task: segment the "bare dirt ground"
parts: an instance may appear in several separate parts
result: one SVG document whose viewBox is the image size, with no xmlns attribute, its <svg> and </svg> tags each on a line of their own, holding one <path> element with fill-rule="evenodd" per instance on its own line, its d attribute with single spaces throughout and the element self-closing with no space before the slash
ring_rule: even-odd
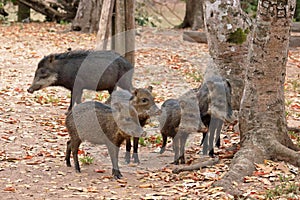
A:
<svg viewBox="0 0 300 200">
<path fill-rule="evenodd" d="M 153 120 L 146 128 L 148 135 L 145 146 L 141 146 L 140 151 L 141 164 L 137 165 L 132 164 L 126 165 L 124 161 L 124 146 L 120 149 L 119 164 L 124 178 L 118 181 L 111 179 L 111 164 L 105 146 L 94 146 L 84 143 L 80 148 L 95 159 L 91 165 L 82 165 L 82 174 L 75 173 L 74 167 L 70 168 L 65 166 L 64 158 L 68 134 L 64 126 L 65 112 L 69 103 L 70 92 L 62 88 L 49 87 L 32 94 L 27 93 L 27 89 L 31 84 L 38 61 L 44 56 L 51 53 L 64 52 L 67 48 L 78 49 L 91 49 L 95 47 L 95 35 L 69 32 L 70 27 L 50 23 L 32 24 L 4 24 L 0 26 L 0 54 L 0 193 L 1 199 L 178 199 L 232 199 L 233 197 L 223 192 L 221 188 L 211 188 L 212 183 L 223 176 L 228 169 L 233 152 L 228 152 L 224 147 L 230 147 L 239 142 L 238 134 L 231 129 L 227 132 L 228 137 L 223 135 L 222 149 L 218 150 L 219 154 L 222 158 L 218 165 L 196 171 L 177 174 L 171 172 L 174 166 L 170 165 L 173 159 L 173 153 L 170 147 L 164 155 L 157 154 L 159 143 L 151 141 L 158 138 L 157 122 Z M 182 30 L 163 30 L 147 28 L 142 28 L 136 38 L 137 47 L 134 86 L 139 87 L 154 86 L 154 95 L 159 106 L 165 99 L 178 97 L 190 88 L 199 86 L 201 82 L 201 77 L 209 60 L 207 44 L 190 43 L 182 40 Z M 265 165 L 258 166 L 258 172 L 264 171 L 269 173 L 258 173 L 246 179 L 245 183 L 236 185 L 244 194 L 244 198 L 265 199 L 267 191 L 273 189 L 275 185 L 283 185 L 278 176 L 286 176 L 285 182 L 289 181 L 298 188 L 286 195 L 292 195 L 290 199 L 299 199 L 299 176 L 291 170 L 296 168 L 285 163 L 266 161 Z M 288 121 L 290 126 L 300 127 L 299 75 L 300 57 L 299 48 L 291 50 L 287 72 L 287 100 Z M 191 162 L 200 156 L 196 153 L 200 150 L 199 144 L 201 136 L 193 133 L 189 138 L 187 150 L 187 160 Z M 97 99 L 99 95 L 86 92 L 84 99 Z M 297 136 L 293 137 L 297 143 Z"/>
</svg>

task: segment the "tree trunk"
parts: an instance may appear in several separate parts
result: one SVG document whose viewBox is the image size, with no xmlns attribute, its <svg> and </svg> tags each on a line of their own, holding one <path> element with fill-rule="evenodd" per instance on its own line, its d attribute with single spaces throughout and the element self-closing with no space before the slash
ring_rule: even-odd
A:
<svg viewBox="0 0 300 200">
<path fill-rule="evenodd" d="M 218 67 L 220 75 L 221 75 L 228 79 L 232 87 L 232 108 L 235 110 L 239 110 L 240 106 L 240 101 L 242 96 L 244 85 L 245 70 L 247 65 L 247 58 L 249 43 L 251 36 L 249 33 L 251 28 L 250 20 L 242 13 L 239 4 L 239 0 L 233 1 L 222 0 L 211 3 L 211 1 L 205 1 L 205 23 L 208 43 L 210 54 L 214 63 Z"/>
<path fill-rule="evenodd" d="M 113 18 L 112 31 L 112 49 L 124 56 L 133 66 L 135 62 L 134 52 L 135 48 L 135 20 L 134 16 L 135 10 L 135 5 L 134 0 L 118 0 L 115 4 L 115 14 Z"/>
<path fill-rule="evenodd" d="M 99 21 L 101 12 L 102 4 L 102 0 L 80 0 L 78 7 L 78 9 L 75 17 L 72 23 L 72 30 L 76 31 L 80 31 L 88 33 L 97 32 L 99 27 Z"/>
<path fill-rule="evenodd" d="M 135 0 L 126 0 L 125 3 L 125 40 L 126 50 L 125 57 L 134 67 L 135 62 L 135 58 L 134 54 L 135 50 L 135 15 L 134 17 L 135 9 Z"/>
<path fill-rule="evenodd" d="M 125 0 L 118 0 L 116 1 L 115 2 L 114 13 L 112 25 L 112 49 L 124 56 L 126 51 L 125 38 Z"/>
<path fill-rule="evenodd" d="M 185 28 L 190 27 L 194 30 L 196 30 L 204 27 L 203 12 L 203 0 L 187 0 L 186 3 L 186 8 L 184 20 L 181 25 L 177 26 L 180 28 Z"/>
<path fill-rule="evenodd" d="M 243 62 L 246 68 L 245 87 L 242 98 L 239 117 L 241 144 L 241 148 L 235 155 L 232 161 L 229 172 L 224 176 L 222 180 L 217 181 L 215 185 L 224 187 L 228 192 L 238 195 L 240 191 L 231 183 L 242 181 L 244 176 L 252 174 L 255 169 L 254 163 L 262 163 L 264 159 L 282 160 L 300 167 L 300 155 L 296 151 L 300 149 L 293 144 L 287 133 L 287 127 L 285 115 L 284 84 L 289 41 L 290 27 L 295 6 L 295 0 L 283 1 L 272 1 L 272 5 L 267 1 L 260 0 L 259 2 L 256 22 L 252 34 L 252 42 L 249 48 L 248 59 L 244 58 L 249 63 Z M 206 13 L 210 13 L 210 16 L 217 15 L 213 8 L 217 7 L 221 8 L 228 7 L 233 8 L 233 5 L 229 5 L 217 6 L 206 1 Z M 217 36 L 227 40 L 222 33 L 216 32 Z M 234 26 L 232 23 L 223 23 L 227 29 L 230 24 Z M 233 57 L 232 52 L 228 52 L 227 57 Z M 214 50 L 214 53 L 220 51 L 225 51 L 221 49 Z M 232 1 L 236 5 L 240 3 L 237 1 Z M 231 17 L 226 17 L 222 16 L 230 21 Z M 242 54 L 246 54 L 247 50 L 243 50 Z M 207 23 L 209 29 L 211 24 Z M 237 48 L 233 45 L 232 49 Z M 215 47 L 220 48 L 220 46 Z"/>
<path fill-rule="evenodd" d="M 115 1 L 108 0 L 104 0 L 103 3 L 100 18 L 99 22 L 99 26 L 97 34 L 96 43 L 96 49 L 103 49 L 103 50 L 107 49 L 107 45 L 111 30 L 110 31 L 111 26 L 112 14 Z"/>
<path fill-rule="evenodd" d="M 18 14 L 17 12 L 18 18 L 18 22 L 22 22 L 24 20 L 28 18 L 30 18 L 30 7 L 20 2 L 18 2 Z"/>
</svg>

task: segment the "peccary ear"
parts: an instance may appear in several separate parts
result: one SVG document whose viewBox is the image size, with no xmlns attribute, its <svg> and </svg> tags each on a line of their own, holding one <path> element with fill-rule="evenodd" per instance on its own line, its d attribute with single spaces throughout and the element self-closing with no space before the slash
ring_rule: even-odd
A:
<svg viewBox="0 0 300 200">
<path fill-rule="evenodd" d="M 49 63 L 52 63 L 55 59 L 55 54 L 54 56 L 53 54 L 49 56 Z"/>
<path fill-rule="evenodd" d="M 133 96 L 136 96 L 138 92 L 138 89 L 137 88 L 133 88 L 133 90 L 131 92 Z"/>
<path fill-rule="evenodd" d="M 153 89 L 153 87 L 152 86 L 148 86 L 147 88 L 151 93 Z"/>
<path fill-rule="evenodd" d="M 179 102 L 181 109 L 184 109 L 186 105 L 186 102 L 184 101 L 179 101 Z"/>
</svg>

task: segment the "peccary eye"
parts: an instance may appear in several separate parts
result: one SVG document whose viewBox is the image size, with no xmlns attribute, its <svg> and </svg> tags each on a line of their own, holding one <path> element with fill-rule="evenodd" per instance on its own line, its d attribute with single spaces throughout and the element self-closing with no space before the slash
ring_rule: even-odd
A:
<svg viewBox="0 0 300 200">
<path fill-rule="evenodd" d="M 43 78 L 48 76 L 47 70 L 45 69 L 41 69 L 40 72 L 40 77 Z"/>
<path fill-rule="evenodd" d="M 125 117 L 125 121 L 129 122 L 130 120 L 131 122 L 131 118 L 127 117 L 126 119 Z"/>
<path fill-rule="evenodd" d="M 148 102 L 150 100 L 146 98 L 143 98 L 141 101 L 144 103 Z"/>
</svg>

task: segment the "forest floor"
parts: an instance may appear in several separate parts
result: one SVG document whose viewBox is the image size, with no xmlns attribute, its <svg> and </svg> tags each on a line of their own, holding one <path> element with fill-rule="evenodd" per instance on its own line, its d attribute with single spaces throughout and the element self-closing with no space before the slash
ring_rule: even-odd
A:
<svg viewBox="0 0 300 200">
<path fill-rule="evenodd" d="M 173 153 L 170 143 L 166 152 L 160 156 L 158 152 L 161 142 L 159 131 L 157 127 L 157 120 L 152 120 L 145 128 L 148 134 L 139 150 L 141 163 L 126 165 L 124 161 L 125 149 L 123 144 L 120 150 L 119 161 L 120 169 L 124 177 L 118 181 L 111 178 L 111 163 L 105 146 L 96 146 L 86 143 L 81 145 L 81 158 L 87 155 L 95 159 L 90 165 L 82 165 L 82 173 L 76 173 L 73 167 L 67 167 L 64 160 L 68 134 L 64 125 L 65 113 L 70 100 L 70 92 L 63 88 L 55 87 L 49 87 L 32 94 L 26 92 L 31 83 L 39 60 L 50 53 L 65 52 L 68 48 L 77 49 L 93 49 L 95 45 L 95 34 L 84 34 L 76 32 L 70 32 L 70 26 L 50 23 L 41 23 L 19 24 L 0 24 L 0 80 L 0 193 L 1 199 L 110 199 L 234 199 L 231 195 L 227 194 L 220 188 L 216 188 L 211 185 L 223 176 L 228 170 L 233 153 L 229 148 L 239 143 L 239 134 L 230 126 L 222 135 L 222 148 L 216 151 L 221 161 L 216 165 L 192 172 L 184 172 L 174 175 L 172 171 L 176 166 L 170 164 L 173 160 Z M 152 84 L 156 102 L 160 106 L 165 99 L 178 97 L 190 88 L 197 87 L 201 84 L 203 74 L 209 59 L 207 44 L 192 43 L 181 40 L 183 30 L 144 28 L 140 28 L 136 37 L 136 60 L 134 80 L 134 87 L 146 87 Z M 275 162 L 267 160 L 261 164 L 257 164 L 257 170 L 242 183 L 235 183 L 237 188 L 244 194 L 239 199 L 300 199 L 300 184 L 298 168 L 283 162 Z M 294 127 L 300 127 L 300 48 L 290 49 L 287 69 L 286 92 L 286 106 L 288 125 Z M 188 164 L 197 162 L 199 157 L 201 133 L 190 134 L 187 144 L 186 152 Z M 90 92 L 85 92 L 84 99 L 100 100 L 106 95 Z M 300 144 L 300 137 L 297 132 L 290 135 L 296 143 Z"/>
</svg>

